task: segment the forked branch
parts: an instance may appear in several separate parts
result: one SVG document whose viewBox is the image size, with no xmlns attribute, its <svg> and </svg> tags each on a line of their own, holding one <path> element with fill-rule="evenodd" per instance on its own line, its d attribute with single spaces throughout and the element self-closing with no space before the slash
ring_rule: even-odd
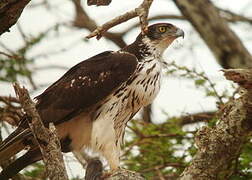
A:
<svg viewBox="0 0 252 180">
<path fill-rule="evenodd" d="M 34 104 L 31 99 L 26 88 L 21 88 L 16 82 L 14 85 L 15 92 L 24 110 L 29 117 L 31 117 L 31 122 L 29 122 L 29 125 L 37 142 L 39 145 L 43 158 L 44 163 L 46 168 L 47 176 L 50 180 L 66 180 L 68 179 L 60 147 L 60 143 L 56 133 L 55 127 L 51 123 L 49 129 L 48 129 L 44 126 L 36 109 Z"/>
<path fill-rule="evenodd" d="M 147 19 L 149 11 L 149 9 L 153 1 L 154 0 L 144 0 L 142 4 L 138 7 L 133 10 L 132 10 L 109 21 L 101 26 L 98 27 L 85 38 L 91 38 L 96 36 L 97 39 L 100 39 L 102 36 L 102 34 L 111 28 L 117 25 L 127 21 L 138 16 L 140 19 L 140 21 L 142 29 L 142 33 L 144 33 L 147 29 L 148 24 Z"/>
</svg>

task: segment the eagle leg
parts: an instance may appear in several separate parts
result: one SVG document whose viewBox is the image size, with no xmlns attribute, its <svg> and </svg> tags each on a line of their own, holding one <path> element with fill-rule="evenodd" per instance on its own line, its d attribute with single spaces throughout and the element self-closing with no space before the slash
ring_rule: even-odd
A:
<svg viewBox="0 0 252 180">
<path fill-rule="evenodd" d="M 110 168 L 110 171 L 115 171 L 119 169 L 120 150 L 120 147 L 115 145 L 115 143 L 113 142 L 109 143 L 107 143 L 104 147 L 102 151 L 103 156 L 104 156 L 108 163 Z"/>
</svg>

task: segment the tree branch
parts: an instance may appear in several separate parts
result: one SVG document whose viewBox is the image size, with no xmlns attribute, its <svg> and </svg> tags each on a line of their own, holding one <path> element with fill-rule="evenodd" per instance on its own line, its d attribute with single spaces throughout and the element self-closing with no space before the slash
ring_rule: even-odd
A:
<svg viewBox="0 0 252 180">
<path fill-rule="evenodd" d="M 43 156 L 43 160 L 45 164 L 47 175 L 48 176 L 50 180 L 68 180 L 65 167 L 62 154 L 61 153 L 60 143 L 56 133 L 56 130 L 52 123 L 49 125 L 49 129 L 45 128 L 36 109 L 34 104 L 29 96 L 28 91 L 23 87 L 22 89 L 17 83 L 13 85 L 17 96 L 24 110 L 31 119 L 31 122 L 29 122 L 29 125 L 38 144 L 40 148 L 41 152 Z"/>
<path fill-rule="evenodd" d="M 224 73 L 225 77 L 229 80 L 231 80 L 235 82 L 236 83 L 237 83 L 242 87 L 248 89 L 252 89 L 252 72 L 251 70 L 237 69 L 233 70 L 232 69 L 228 70 L 222 70 Z"/>
<path fill-rule="evenodd" d="M 154 0 L 144 0 L 142 4 L 137 8 L 117 17 L 104 24 L 103 25 L 98 27 L 85 38 L 91 38 L 96 36 L 99 40 L 102 36 L 104 32 L 117 25 L 127 21 L 135 17 L 139 16 L 141 25 L 142 27 L 142 31 L 143 33 L 146 31 L 148 23 L 147 22 L 147 18 L 149 11 L 149 9 L 153 1 Z"/>
<path fill-rule="evenodd" d="M 198 148 L 198 152 L 196 154 L 189 167 L 187 167 L 181 176 L 181 180 L 201 180 L 226 179 L 230 165 L 235 158 L 239 155 L 241 149 L 247 138 L 251 134 L 252 128 L 252 82 L 252 70 L 230 69 L 232 70 L 224 70 L 225 74 L 224 74 L 228 79 L 238 83 L 244 88 L 246 88 L 244 93 L 240 97 L 229 102 L 219 111 L 219 114 L 222 114 L 216 126 L 212 128 L 208 127 L 204 127 L 198 131 L 195 137 L 195 142 Z"/>
<path fill-rule="evenodd" d="M 228 10 L 223 9 L 219 9 L 220 13 L 220 16 L 224 18 L 225 18 L 226 21 L 231 22 L 246 22 L 250 24 L 252 24 L 252 18 L 246 17 L 235 13 Z"/>
<path fill-rule="evenodd" d="M 177 6 L 185 17 L 189 20 L 194 27 L 199 33 L 208 46 L 212 51 L 219 63 L 223 68 L 247 68 L 252 67 L 252 58 L 248 51 L 244 46 L 240 40 L 232 30 L 228 26 L 227 22 L 221 17 L 218 9 L 208 0 L 195 0 L 192 4 L 190 1 L 180 0 L 174 0 Z"/>
<path fill-rule="evenodd" d="M 217 113 L 213 111 L 211 112 L 202 112 L 191 114 L 186 115 L 184 116 L 178 117 L 179 119 L 179 124 L 183 126 L 184 125 L 200 122 L 207 122 L 212 119 L 213 119 L 213 118 L 216 114 Z"/>
<path fill-rule="evenodd" d="M 219 9 L 219 12 L 220 16 L 230 23 L 243 22 L 247 23 L 252 24 L 252 18 L 246 17 L 232 12 L 224 9 Z M 148 19 L 149 22 L 155 20 L 165 20 L 169 19 L 180 20 L 187 20 L 185 16 L 181 15 L 169 14 L 161 14 L 163 15 L 158 15 L 150 17 Z M 128 28 L 121 33 L 124 34 L 125 34 L 130 31 L 130 30 L 139 26 L 139 23 L 136 23 L 128 27 L 126 27 Z"/>
<path fill-rule="evenodd" d="M 100 6 L 106 6 L 110 4 L 112 0 L 87 0 L 88 7 L 89 6 L 93 5 Z"/>
<path fill-rule="evenodd" d="M 80 0 L 73 0 L 73 1 L 75 8 L 75 18 L 73 22 L 73 26 L 77 27 L 78 28 L 83 28 L 87 29 L 91 32 L 95 30 L 97 26 L 96 22 L 91 18 L 90 18 L 81 5 Z M 102 35 L 104 35 L 104 37 L 113 42 L 121 48 L 125 47 L 126 45 L 126 44 L 122 37 L 124 35 L 120 33 L 116 33 L 106 32 Z"/>
<path fill-rule="evenodd" d="M 25 7 L 30 1 L 31 0 L 7 0 L 3 1 L 0 1 L 0 35 L 10 30 L 9 29 L 9 28 L 16 23 L 20 16 L 22 12 Z"/>
</svg>

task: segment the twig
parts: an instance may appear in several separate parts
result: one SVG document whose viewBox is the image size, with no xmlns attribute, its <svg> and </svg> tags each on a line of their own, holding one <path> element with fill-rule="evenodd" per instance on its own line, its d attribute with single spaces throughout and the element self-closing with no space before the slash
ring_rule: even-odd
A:
<svg viewBox="0 0 252 180">
<path fill-rule="evenodd" d="M 24 110 L 27 114 L 27 115 L 31 117 L 31 121 L 29 125 L 38 144 L 40 148 L 46 168 L 47 176 L 48 176 L 50 180 L 68 180 L 62 154 L 61 153 L 60 147 L 60 143 L 57 136 L 55 126 L 51 123 L 50 122 L 49 129 L 45 128 L 36 109 L 34 104 L 29 96 L 28 92 L 24 87 L 22 88 L 16 83 L 13 85 L 17 96 Z"/>
<path fill-rule="evenodd" d="M 167 167 L 177 167 L 184 168 L 185 166 L 183 164 L 174 162 L 166 162 L 160 165 L 156 165 L 158 166 L 148 168 L 141 170 L 141 173 L 149 172 L 155 170 L 159 169 L 157 170 L 163 169 Z"/>
<path fill-rule="evenodd" d="M 197 113 L 189 114 L 179 117 L 178 116 L 179 121 L 179 125 L 183 126 L 184 125 L 195 123 L 202 122 L 208 122 L 215 117 L 216 113 L 215 111 L 211 111 L 207 112 L 201 112 Z"/>
<path fill-rule="evenodd" d="M 142 33 L 144 33 L 147 29 L 147 24 L 148 26 L 147 20 L 149 9 L 153 1 L 154 0 L 144 0 L 142 4 L 138 7 L 133 10 L 129 11 L 124 14 L 113 19 L 106 23 L 101 26 L 97 27 L 97 29 L 96 29 L 87 36 L 85 37 L 88 38 L 97 37 L 97 39 L 99 39 L 101 38 L 103 33 L 107 31 L 109 29 L 117 25 L 127 21 L 135 17 L 139 16 L 141 25 L 142 27 Z"/>
<path fill-rule="evenodd" d="M 22 58 L 17 55 L 13 54 L 12 55 L 4 52 L 0 51 L 0 55 L 3 55 L 7 57 L 8 58 L 18 59 L 18 60 Z"/>
<path fill-rule="evenodd" d="M 227 21 L 231 23 L 241 22 L 245 22 L 251 24 L 252 24 L 252 18 L 251 18 L 237 14 L 234 13 L 230 11 L 222 9 L 219 9 L 220 13 L 220 16 L 226 20 Z M 163 15 L 159 15 L 153 16 L 148 18 L 148 21 L 159 20 L 165 20 L 169 19 L 180 20 L 187 20 L 185 16 L 181 15 L 169 14 L 161 14 Z M 130 26 L 125 30 L 121 33 L 124 35 L 134 28 L 138 27 L 139 25 L 139 23 L 136 23 L 131 26 Z"/>
<path fill-rule="evenodd" d="M 75 17 L 73 22 L 73 26 L 79 28 L 84 28 L 90 31 L 91 32 L 95 30 L 97 26 L 96 22 L 90 17 L 88 15 L 83 7 L 82 8 L 81 1 L 79 0 L 73 0 L 72 2 L 74 3 L 75 11 Z M 114 43 L 121 48 L 125 47 L 126 45 L 126 44 L 122 36 L 124 35 L 120 33 L 118 33 L 104 32 L 103 36 Z"/>
<path fill-rule="evenodd" d="M 159 180 L 165 180 L 165 178 L 162 174 L 158 168 L 155 168 L 155 172 L 156 171 L 159 178 Z"/>
<path fill-rule="evenodd" d="M 252 24 L 252 18 L 251 18 L 237 14 L 228 10 L 223 9 L 219 9 L 220 13 L 220 15 L 228 21 L 231 22 L 246 22 Z"/>
<path fill-rule="evenodd" d="M 172 66 L 173 67 L 179 70 L 185 71 L 188 74 L 190 74 L 201 78 L 209 83 L 209 85 L 213 91 L 215 95 L 219 101 L 220 104 L 224 104 L 222 97 L 223 99 L 223 97 L 219 95 L 218 91 L 216 89 L 215 84 L 211 81 L 209 77 L 207 77 L 204 73 L 200 73 L 198 72 L 194 69 L 191 70 L 186 67 L 182 66 L 178 66 L 175 62 L 167 63 L 168 62 L 163 62 L 164 65 L 168 68 Z"/>
</svg>

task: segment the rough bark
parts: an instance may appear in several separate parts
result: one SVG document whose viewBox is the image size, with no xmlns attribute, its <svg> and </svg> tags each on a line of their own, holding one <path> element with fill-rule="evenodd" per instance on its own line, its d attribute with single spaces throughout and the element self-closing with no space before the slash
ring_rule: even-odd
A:
<svg viewBox="0 0 252 180">
<path fill-rule="evenodd" d="M 141 174 L 135 172 L 122 169 L 121 170 L 114 173 L 108 178 L 105 179 L 108 180 L 144 180 L 146 179 L 142 177 Z"/>
<path fill-rule="evenodd" d="M 219 63 L 223 68 L 247 68 L 252 67 L 252 58 L 248 51 L 244 46 L 241 41 L 236 35 L 229 27 L 225 19 L 221 17 L 218 9 L 208 0 L 194 0 L 193 2 L 185 0 L 174 0 L 174 1 L 181 12 L 189 21 L 194 27 L 198 31 L 202 38 L 211 50 L 215 56 Z"/>
<path fill-rule="evenodd" d="M 35 107 L 35 106 L 30 97 L 27 90 L 25 88 L 21 88 L 18 84 L 14 84 L 14 87 L 15 91 L 24 110 L 31 119 L 31 121 L 29 125 L 38 144 L 40 148 L 46 168 L 47 176 L 50 180 L 66 180 L 68 179 L 61 151 L 59 139 L 58 139 L 55 127 L 51 124 L 49 125 L 49 129 L 45 128 Z"/>
<path fill-rule="evenodd" d="M 22 12 L 25 7 L 30 1 L 31 0 L 1 0 L 0 3 L 0 35 L 4 33 L 5 32 L 9 31 L 9 28 L 16 23 L 20 16 Z"/>
<path fill-rule="evenodd" d="M 88 0 L 87 3 L 90 7 L 90 5 L 102 6 L 106 6 L 110 4 L 112 0 Z"/>
<path fill-rule="evenodd" d="M 225 70 L 225 75 L 228 79 L 238 83 L 244 90 L 241 95 L 241 97 L 231 101 L 226 104 L 219 112 L 220 116 L 219 121 L 215 127 L 205 127 L 198 131 L 195 137 L 195 142 L 198 148 L 198 150 L 190 165 L 184 171 L 181 176 L 181 180 L 204 180 L 227 179 L 229 173 L 229 168 L 232 161 L 238 157 L 243 144 L 251 133 L 252 127 L 252 70 Z"/>
</svg>

